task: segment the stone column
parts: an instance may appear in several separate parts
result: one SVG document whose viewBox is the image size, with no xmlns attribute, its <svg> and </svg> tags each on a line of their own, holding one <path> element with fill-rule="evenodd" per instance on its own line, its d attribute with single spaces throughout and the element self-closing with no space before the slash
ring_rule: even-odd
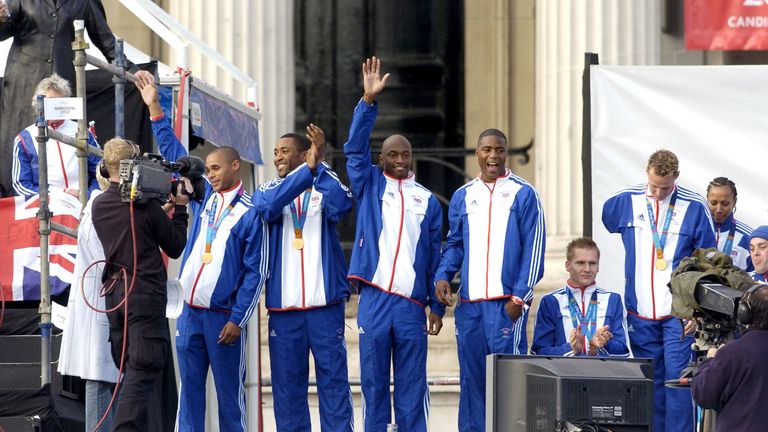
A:
<svg viewBox="0 0 768 432">
<path fill-rule="evenodd" d="M 255 0 L 251 1 L 229 0 L 203 2 L 179 0 L 170 0 L 168 11 L 192 32 L 258 82 L 258 108 L 263 116 L 260 125 L 261 152 L 265 165 L 258 169 L 259 181 L 275 177 L 276 173 L 272 164 L 272 149 L 279 136 L 293 129 L 295 107 L 293 39 L 293 1 Z M 210 84 L 223 90 L 238 99 L 246 102 L 246 88 L 201 54 L 192 49 L 189 62 L 192 73 Z M 176 64 L 172 53 L 170 65 Z"/>
<path fill-rule="evenodd" d="M 547 257 L 545 263 L 547 270 L 540 290 L 550 289 L 562 284 L 564 280 L 565 245 L 573 238 L 583 234 L 583 201 L 581 151 L 582 147 L 582 76 L 585 52 L 598 52 L 600 63 L 606 65 L 654 65 L 660 63 L 661 53 L 660 0 L 615 1 L 610 0 L 561 1 L 557 0 L 536 0 L 536 56 L 536 110 L 535 117 L 536 185 L 542 199 L 547 223 Z"/>
<path fill-rule="evenodd" d="M 511 147 L 521 147 L 527 144 L 533 136 L 534 94 L 534 47 L 532 43 L 534 32 L 534 0 L 523 0 L 512 2 L 505 0 L 473 0 L 465 2 L 465 101 L 466 147 L 474 148 L 481 130 L 493 127 L 506 132 Z M 535 183 L 532 159 L 527 165 L 520 165 L 517 158 L 508 158 L 508 165 L 519 175 Z M 471 177 L 478 172 L 475 156 L 467 157 L 466 170 Z"/>
</svg>

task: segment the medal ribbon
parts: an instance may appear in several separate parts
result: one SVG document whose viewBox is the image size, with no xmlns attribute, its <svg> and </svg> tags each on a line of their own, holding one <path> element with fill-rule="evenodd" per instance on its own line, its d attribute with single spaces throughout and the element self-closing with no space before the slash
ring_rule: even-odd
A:
<svg viewBox="0 0 768 432">
<path fill-rule="evenodd" d="M 298 212 L 293 200 L 290 204 L 291 213 L 295 236 L 298 239 L 302 238 L 302 233 L 303 227 L 306 221 L 306 217 L 308 212 L 307 209 L 312 190 L 311 188 L 304 192 L 303 198 L 301 203 L 301 207 Z"/>
<path fill-rule="evenodd" d="M 574 330 L 581 324 L 582 332 L 588 341 L 590 342 L 596 330 L 597 310 L 598 301 L 597 300 L 597 289 L 594 290 L 590 299 L 589 305 L 585 314 L 583 314 L 573 294 L 570 289 L 566 288 L 566 292 L 568 293 L 568 306 Z M 586 343 L 584 347 L 586 353 Z"/>
<path fill-rule="evenodd" d="M 209 210 L 208 227 L 206 236 L 205 253 L 210 253 L 212 242 L 214 239 L 221 224 L 240 200 L 244 193 L 244 188 L 241 186 L 236 195 L 226 208 L 223 211 L 220 217 L 216 221 L 216 212 L 218 204 L 218 194 L 214 195 L 213 202 Z"/>
<path fill-rule="evenodd" d="M 722 252 L 730 256 L 733 246 L 733 242 L 735 235 L 736 225 L 736 221 L 737 220 L 733 219 L 731 228 L 728 233 L 728 236 L 723 248 Z M 715 243 L 719 243 L 720 230 L 718 226 L 717 235 L 718 237 Z"/>
<path fill-rule="evenodd" d="M 676 200 L 677 190 L 675 190 L 670 200 L 666 214 L 661 236 L 659 234 L 658 229 L 654 215 L 653 208 L 649 200 L 646 197 L 647 208 L 649 217 L 649 221 L 653 235 L 653 239 L 656 250 L 656 255 L 657 259 L 663 259 L 663 249 L 666 243 L 669 228 L 671 221 Z"/>
</svg>

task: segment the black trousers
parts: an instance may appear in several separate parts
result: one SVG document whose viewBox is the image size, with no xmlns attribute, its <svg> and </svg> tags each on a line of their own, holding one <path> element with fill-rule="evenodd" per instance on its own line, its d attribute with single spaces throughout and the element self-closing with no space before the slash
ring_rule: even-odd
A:
<svg viewBox="0 0 768 432">
<path fill-rule="evenodd" d="M 122 378 L 112 431 L 170 432 L 174 430 L 178 399 L 168 322 L 165 317 L 166 295 L 146 294 L 137 285 L 128 298 L 128 327 Z M 113 361 L 119 369 L 124 340 L 125 307 L 108 314 Z M 121 280 L 114 289 L 106 298 L 107 307 L 112 308 L 122 301 L 124 288 Z"/>
</svg>

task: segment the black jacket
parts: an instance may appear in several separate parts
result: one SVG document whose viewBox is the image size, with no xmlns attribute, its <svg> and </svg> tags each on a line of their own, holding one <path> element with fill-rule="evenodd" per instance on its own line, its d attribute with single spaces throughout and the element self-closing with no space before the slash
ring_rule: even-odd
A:
<svg viewBox="0 0 768 432">
<path fill-rule="evenodd" d="M 134 205 L 134 216 L 137 251 L 137 276 L 134 290 L 141 293 L 162 295 L 166 293 L 167 274 L 161 253 L 161 249 L 171 258 L 179 258 L 186 244 L 186 234 L 188 219 L 187 206 L 175 206 L 173 217 L 169 218 L 158 201 L 153 201 L 143 205 Z M 93 224 L 104 249 L 105 257 L 109 264 L 104 271 L 103 280 L 119 274 L 120 268 L 125 268 L 129 277 L 132 273 L 134 256 L 129 204 L 121 201 L 117 183 L 112 183 L 109 189 L 94 200 L 92 211 Z"/>
<path fill-rule="evenodd" d="M 715 409 L 718 413 L 716 428 L 718 432 L 759 431 L 764 429 L 768 423 L 768 411 L 765 407 L 765 390 L 768 386 L 768 369 L 765 364 L 768 353 L 768 330 L 748 329 L 740 338 L 727 344 L 719 349 L 715 357 L 704 361 L 693 378 L 691 388 L 693 398 L 702 408 Z"/>
<path fill-rule="evenodd" d="M 35 115 L 31 103 L 35 88 L 39 81 L 55 72 L 70 82 L 74 96 L 76 84 L 71 44 L 74 39 L 74 20 L 83 20 L 91 41 L 104 55 L 109 62 L 115 59 L 115 38 L 107 23 L 103 6 L 100 0 L 6 0 L 11 17 L 8 22 L 0 25 L 0 40 L 14 38 L 7 61 L 2 90 L 2 104 L 0 112 L 0 181 L 9 192 L 14 138 L 22 129 L 35 122 Z M 132 70 L 136 67 L 129 63 Z"/>
</svg>

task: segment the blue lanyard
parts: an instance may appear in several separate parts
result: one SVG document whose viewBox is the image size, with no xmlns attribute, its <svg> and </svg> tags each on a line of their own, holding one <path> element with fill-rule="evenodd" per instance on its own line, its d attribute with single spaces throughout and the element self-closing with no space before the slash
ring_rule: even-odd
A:
<svg viewBox="0 0 768 432">
<path fill-rule="evenodd" d="M 568 295 L 568 306 L 574 330 L 581 324 L 582 332 L 586 337 L 588 341 L 591 341 L 597 326 L 597 308 L 598 304 L 597 297 L 597 289 L 594 290 L 590 299 L 589 305 L 585 314 L 583 314 L 570 288 L 566 287 L 566 291 Z"/>
<path fill-rule="evenodd" d="M 306 191 L 305 192 L 301 203 L 301 207 L 298 211 L 293 201 L 291 201 L 290 206 L 295 236 L 297 238 L 302 238 L 302 233 L 304 224 L 305 224 L 308 211 L 308 208 L 307 208 L 312 189 L 311 188 Z"/>
<path fill-rule="evenodd" d="M 722 252 L 727 255 L 731 256 L 730 255 L 732 251 L 734 238 L 735 236 L 736 222 L 735 217 L 732 222 L 732 226 L 729 230 L 727 239 L 724 245 Z M 720 227 L 718 226 L 717 234 L 718 236 L 717 242 L 719 243 Z"/>
<path fill-rule="evenodd" d="M 241 198 L 244 193 L 243 187 L 241 186 L 235 197 L 224 210 L 218 220 L 216 220 L 216 212 L 218 205 L 218 194 L 214 195 L 213 202 L 209 211 L 208 226 L 206 238 L 205 252 L 210 254 L 212 243 L 222 222 L 223 222 Z"/>
<path fill-rule="evenodd" d="M 676 200 L 677 190 L 675 190 L 671 197 L 666 214 L 661 236 L 660 237 L 654 215 L 653 208 L 649 200 L 646 198 L 649 221 L 653 235 L 653 239 L 656 250 L 656 255 L 657 259 L 663 259 L 663 249 L 666 243 L 669 227 L 671 223 L 674 208 Z"/>
</svg>

